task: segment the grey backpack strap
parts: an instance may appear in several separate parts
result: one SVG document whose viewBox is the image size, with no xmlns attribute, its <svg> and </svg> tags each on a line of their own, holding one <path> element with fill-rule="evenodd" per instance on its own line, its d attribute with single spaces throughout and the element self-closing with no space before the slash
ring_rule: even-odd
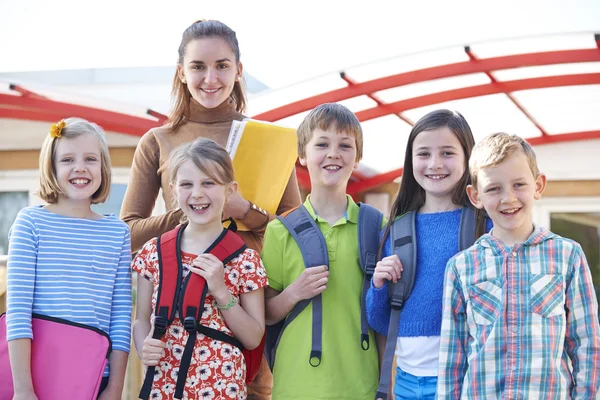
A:
<svg viewBox="0 0 600 400">
<path fill-rule="evenodd" d="M 373 207 L 367 204 L 359 203 L 358 230 L 358 245 L 360 262 L 361 268 L 364 274 L 363 287 L 361 295 L 361 346 L 363 350 L 368 350 L 370 346 L 369 339 L 369 330 L 366 312 L 366 296 L 374 270 L 376 265 L 379 246 L 379 235 L 383 218 L 383 214 Z"/>
<path fill-rule="evenodd" d="M 316 222 L 303 205 L 284 216 L 278 216 L 279 221 L 286 227 L 296 242 L 301 252 L 306 269 L 323 265 L 329 265 L 327 246 L 324 238 Z M 322 296 L 320 294 L 310 299 L 301 301 L 296 304 L 286 319 L 280 331 L 275 345 L 271 351 L 271 368 L 274 364 L 275 352 L 284 330 L 312 301 L 312 344 L 309 362 L 311 366 L 315 367 L 319 365 L 321 361 L 322 349 Z"/>
<path fill-rule="evenodd" d="M 470 247 L 475 243 L 476 239 L 476 218 L 475 213 L 473 208 L 469 207 L 463 207 L 461 217 L 459 232 L 459 251 L 465 250 Z"/>
<path fill-rule="evenodd" d="M 391 308 L 389 325 L 380 379 L 376 399 L 387 399 L 391 377 L 393 360 L 397 341 L 401 309 L 411 293 L 413 288 L 416 272 L 417 249 L 416 245 L 415 224 L 416 212 L 412 211 L 402 216 L 391 225 L 390 236 L 393 251 L 399 258 L 403 267 L 401 278 L 396 284 L 389 282 L 388 284 L 390 295 Z"/>
</svg>

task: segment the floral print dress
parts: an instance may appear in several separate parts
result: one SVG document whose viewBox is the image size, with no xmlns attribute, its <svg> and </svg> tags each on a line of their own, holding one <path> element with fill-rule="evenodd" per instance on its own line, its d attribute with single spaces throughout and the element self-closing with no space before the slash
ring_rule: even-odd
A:
<svg viewBox="0 0 600 400">
<path fill-rule="evenodd" d="M 198 333 L 185 385 L 183 399 L 221 400 L 237 399 L 242 400 L 247 398 L 245 379 L 246 375 L 246 365 L 240 349 L 227 343 L 219 341 Z M 164 355 L 156 369 L 150 400 L 173 400 L 181 358 L 189 335 L 177 316 L 161 340 L 167 342 Z M 266 272 L 257 252 L 247 248 L 242 254 L 228 262 L 224 267 L 224 276 L 226 285 L 231 293 L 239 299 L 239 295 L 268 286 Z M 153 315 L 156 306 L 159 277 L 158 260 L 156 238 L 145 244 L 135 257 L 132 263 L 133 270 L 154 284 L 152 303 Z M 226 324 L 213 296 L 208 294 L 205 301 L 201 324 L 232 335 Z M 190 272 L 186 267 L 191 265 L 196 255 L 183 252 L 184 277 Z"/>
</svg>

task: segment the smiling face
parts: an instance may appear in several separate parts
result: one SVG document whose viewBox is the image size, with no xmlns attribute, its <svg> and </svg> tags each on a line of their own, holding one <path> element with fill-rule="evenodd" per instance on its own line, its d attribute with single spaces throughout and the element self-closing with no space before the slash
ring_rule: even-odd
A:
<svg viewBox="0 0 600 400">
<path fill-rule="evenodd" d="M 413 175 L 418 184 L 423 188 L 426 194 L 426 203 L 434 198 L 446 200 L 451 200 L 453 190 L 464 174 L 466 169 L 466 159 L 463 149 L 457 137 L 447 126 L 420 132 L 414 139 L 412 150 L 412 161 Z"/>
<path fill-rule="evenodd" d="M 469 186 L 467 192 L 472 203 L 479 208 L 484 208 L 494 223 L 493 235 L 509 245 L 524 242 L 533 231 L 532 212 L 534 200 L 540 199 L 546 184 L 546 177 L 541 173 L 535 178 L 524 151 L 516 151 L 496 166 L 492 167 L 481 168 L 477 174 L 477 187 Z"/>
<path fill-rule="evenodd" d="M 221 220 L 225 204 L 228 199 L 235 191 L 235 184 L 229 184 L 223 185 L 219 184 L 204 172 L 191 160 L 184 161 L 177 171 L 176 179 L 174 183 L 171 187 L 179 206 L 190 222 L 198 225 L 221 224 Z"/>
<path fill-rule="evenodd" d="M 242 65 L 236 58 L 235 54 L 225 39 L 218 37 L 208 37 L 192 40 L 186 46 L 182 65 L 178 65 L 178 76 L 185 83 L 192 97 L 205 108 L 215 108 L 228 99 L 232 93 L 236 80 L 242 76 Z"/>
<path fill-rule="evenodd" d="M 299 158 L 301 165 L 306 166 L 309 172 L 312 187 L 335 188 L 346 187 L 348 181 L 354 169 L 358 168 L 356 139 L 352 136 L 344 132 L 337 132 L 334 125 L 325 131 L 317 127 L 313 132 L 312 137 L 306 145 L 304 157 Z"/>
<path fill-rule="evenodd" d="M 101 148 L 97 138 L 90 134 L 84 134 L 73 138 L 63 138 L 57 141 L 54 156 L 54 164 L 57 181 L 62 193 L 59 197 L 59 200 L 65 200 L 88 203 L 91 203 L 91 197 L 99 190 L 102 180 L 102 176 L 101 172 L 102 166 Z"/>
</svg>

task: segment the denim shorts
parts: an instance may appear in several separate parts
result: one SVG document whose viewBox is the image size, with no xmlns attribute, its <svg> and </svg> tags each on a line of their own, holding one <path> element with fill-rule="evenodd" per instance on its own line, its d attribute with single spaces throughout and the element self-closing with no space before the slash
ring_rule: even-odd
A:
<svg viewBox="0 0 600 400">
<path fill-rule="evenodd" d="M 398 367 L 394 387 L 395 400 L 423 399 L 424 400 L 435 399 L 437 380 L 437 376 L 429 376 L 419 377 L 405 372 Z"/>
</svg>

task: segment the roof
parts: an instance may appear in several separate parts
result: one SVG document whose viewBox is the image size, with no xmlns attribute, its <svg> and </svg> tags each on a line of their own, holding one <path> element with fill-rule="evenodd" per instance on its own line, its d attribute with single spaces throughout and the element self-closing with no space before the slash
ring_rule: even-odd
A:
<svg viewBox="0 0 600 400">
<path fill-rule="evenodd" d="M 393 180 L 401 176 L 407 139 L 414 122 L 431 110 L 442 108 L 456 110 L 465 116 L 473 131 L 476 141 L 493 132 L 503 131 L 519 134 L 535 146 L 552 143 L 600 139 L 600 34 L 580 33 L 517 39 L 452 47 L 402 56 L 348 69 L 252 99 L 252 110 L 257 111 L 254 118 L 296 126 L 313 107 L 326 102 L 338 102 L 349 107 L 362 123 L 364 135 L 364 156 L 359 169 L 348 188 L 349 193 L 354 194 Z M 309 184 L 307 175 L 300 171 L 299 178 L 304 186 Z"/>
<path fill-rule="evenodd" d="M 504 131 L 519 134 L 535 146 L 553 143 L 600 139 L 600 34 L 578 33 L 471 44 L 406 55 L 352 67 L 338 73 L 325 75 L 281 90 L 269 91 L 250 97 L 252 117 L 295 127 L 312 108 L 324 102 L 339 102 L 349 107 L 362 122 L 364 134 L 364 157 L 348 188 L 349 193 L 354 194 L 401 177 L 404 152 L 409 132 L 415 121 L 433 109 L 446 108 L 460 111 L 468 121 L 477 140 L 493 132 Z M 71 98 L 67 95 L 34 90 L 29 84 L 13 85 L 3 92 L 0 86 L 0 119 L 5 118 L 53 122 L 68 115 L 76 115 L 95 121 L 109 131 L 142 136 L 149 128 L 164 123 L 165 116 L 153 110 L 121 104 L 95 104 L 92 99 Z M 298 176 L 300 184 L 306 187 L 310 185 L 306 171 L 299 167 Z"/>
</svg>

